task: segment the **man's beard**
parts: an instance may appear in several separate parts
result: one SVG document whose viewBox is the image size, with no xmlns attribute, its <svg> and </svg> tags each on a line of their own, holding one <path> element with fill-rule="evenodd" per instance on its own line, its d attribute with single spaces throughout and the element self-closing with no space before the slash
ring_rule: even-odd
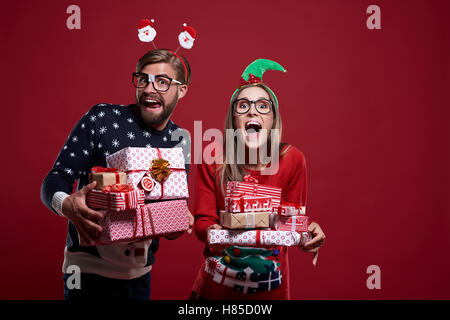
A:
<svg viewBox="0 0 450 320">
<path fill-rule="evenodd" d="M 147 127 L 151 128 L 162 123 L 168 119 L 169 119 L 171 115 L 175 108 L 178 101 L 178 91 L 176 91 L 175 97 L 170 101 L 166 102 L 160 95 L 150 95 L 142 94 L 139 101 L 137 101 L 138 107 L 137 109 L 141 119 Z M 161 102 L 162 112 L 159 114 L 153 115 L 148 112 L 144 112 L 145 104 L 144 100 L 148 97 L 154 98 Z"/>
</svg>

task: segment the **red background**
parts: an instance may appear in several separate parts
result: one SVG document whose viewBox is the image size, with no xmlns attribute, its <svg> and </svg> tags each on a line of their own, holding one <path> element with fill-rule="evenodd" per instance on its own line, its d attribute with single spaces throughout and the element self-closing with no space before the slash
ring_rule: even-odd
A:
<svg viewBox="0 0 450 320">
<path fill-rule="evenodd" d="M 3 207 L 0 226 L 1 252 L 0 277 L 0 299 L 62 299 L 61 267 L 66 233 L 66 220 L 51 213 L 39 200 L 40 185 L 74 124 L 92 105 L 103 102 L 127 104 L 133 102 L 133 89 L 130 84 L 130 75 L 139 57 L 153 47 L 137 39 L 137 22 L 143 18 L 155 18 L 158 35 L 154 41 L 158 47 L 176 49 L 182 23 L 186 22 L 197 29 L 197 39 L 192 50 L 180 50 L 191 62 L 193 75 L 189 93 L 178 105 L 173 120 L 193 133 L 193 120 L 203 120 L 203 130 L 223 127 L 228 100 L 245 65 L 259 57 L 276 60 L 286 67 L 288 73 L 268 72 L 264 77 L 278 95 L 284 124 L 284 139 L 304 151 L 308 166 L 308 214 L 319 223 L 328 235 L 315 269 L 309 255 L 293 249 L 290 255 L 293 299 L 448 299 L 450 259 L 449 173 L 449 5 L 447 1 L 205 1 L 27 1 L 1 3 L 2 48 L 1 52 L 3 101 L 1 134 L 3 146 L 1 195 Z M 187 297 L 201 262 L 201 243 L 192 235 L 176 241 L 163 240 L 152 273 L 152 299 L 183 299 Z M 376 3 L 381 9 L 381 30 L 367 30 L 366 25 L 366 7 Z M 73 3 L 81 7 L 81 30 L 68 30 L 66 8 Z M 381 290 L 368 290 L 366 268 L 373 263 L 381 267 Z M 194 167 L 189 182 L 196 183 Z"/>
</svg>

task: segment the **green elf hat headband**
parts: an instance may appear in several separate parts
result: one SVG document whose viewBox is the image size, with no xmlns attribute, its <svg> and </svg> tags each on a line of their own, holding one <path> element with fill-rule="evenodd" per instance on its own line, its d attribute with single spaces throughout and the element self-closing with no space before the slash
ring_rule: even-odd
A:
<svg viewBox="0 0 450 320">
<path fill-rule="evenodd" d="M 258 84 L 262 84 L 268 89 L 275 99 L 275 103 L 278 108 L 278 101 L 273 91 L 266 85 L 262 82 L 262 77 L 265 71 L 270 70 L 276 70 L 286 72 L 286 70 L 278 63 L 274 61 L 266 59 L 257 59 L 247 66 L 242 75 L 241 75 L 239 87 L 236 89 L 231 98 L 230 103 L 234 101 L 235 96 L 240 88 L 249 85 Z"/>
</svg>

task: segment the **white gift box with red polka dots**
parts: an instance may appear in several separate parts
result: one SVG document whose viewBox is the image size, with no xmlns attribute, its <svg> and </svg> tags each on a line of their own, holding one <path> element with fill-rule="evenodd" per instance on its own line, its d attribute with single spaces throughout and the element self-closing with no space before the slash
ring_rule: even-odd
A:
<svg viewBox="0 0 450 320">
<path fill-rule="evenodd" d="M 248 231 L 241 230 L 211 229 L 209 232 L 209 244 L 239 245 L 263 247 L 269 246 L 292 246 L 300 244 L 302 238 L 302 234 L 292 231 L 259 230 L 246 230 Z"/>
<path fill-rule="evenodd" d="M 107 166 L 127 173 L 127 184 L 131 184 L 138 189 L 144 189 L 141 184 L 141 180 L 146 176 L 153 180 L 153 184 L 151 190 L 144 190 L 146 200 L 172 199 L 185 199 L 189 197 L 188 189 L 187 176 L 185 169 L 185 163 L 182 148 L 138 148 L 128 147 L 106 157 Z M 161 183 L 151 177 L 152 160 L 160 158 L 168 161 L 171 171 L 169 177 Z"/>
</svg>

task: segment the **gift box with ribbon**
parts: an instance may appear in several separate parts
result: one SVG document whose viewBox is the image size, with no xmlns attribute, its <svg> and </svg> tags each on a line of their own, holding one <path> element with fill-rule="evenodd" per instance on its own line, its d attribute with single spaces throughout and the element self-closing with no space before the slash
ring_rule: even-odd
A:
<svg viewBox="0 0 450 320">
<path fill-rule="evenodd" d="M 136 148 L 128 147 L 108 156 L 106 160 L 108 167 L 113 167 L 125 172 L 127 175 L 127 183 L 133 185 L 135 188 L 144 190 L 146 200 L 173 199 L 184 199 L 189 197 L 188 191 L 187 176 L 185 168 L 185 163 L 182 148 Z"/>
<path fill-rule="evenodd" d="M 86 199 L 86 203 L 88 207 L 98 209 L 105 209 L 111 211 L 121 211 L 135 209 L 143 205 L 144 205 L 144 191 L 136 189 L 129 185 L 121 184 L 112 185 L 106 186 L 101 190 L 94 189 L 87 194 Z"/>
<path fill-rule="evenodd" d="M 96 181 L 97 183 L 95 189 L 101 190 L 105 187 L 110 185 L 119 184 L 127 184 L 127 177 L 125 172 L 121 172 L 115 168 L 107 168 L 96 166 L 91 168 L 91 172 L 89 174 L 89 181 L 91 182 Z"/>
<path fill-rule="evenodd" d="M 225 197 L 225 211 L 235 213 L 246 212 L 270 211 L 272 208 L 271 203 L 272 205 L 272 198 L 265 196 L 242 196 L 238 197 Z"/>
<path fill-rule="evenodd" d="M 270 226 L 269 222 L 270 212 L 255 212 L 239 213 L 235 213 L 220 211 L 220 225 L 226 228 L 231 229 L 246 229 L 265 228 L 269 228 Z"/>
<path fill-rule="evenodd" d="M 307 232 L 308 230 L 308 217 L 303 215 L 291 216 L 275 215 L 274 220 L 274 226 L 273 226 L 275 230 L 284 231 Z"/>
<path fill-rule="evenodd" d="M 272 207 L 272 213 L 275 214 L 284 216 L 288 216 L 305 215 L 306 207 L 291 203 L 282 203 L 282 204 L 276 207 Z"/>
<path fill-rule="evenodd" d="M 188 209 L 186 200 L 173 200 L 171 201 L 165 201 L 150 203 L 136 209 L 117 212 L 118 211 L 99 211 L 105 216 L 98 223 L 104 228 L 96 245 L 102 245 L 118 242 L 125 242 L 148 238 L 156 238 L 174 232 L 185 231 L 189 229 L 189 224 Z M 86 245 L 86 242 L 81 237 L 79 245 Z"/>
<path fill-rule="evenodd" d="M 239 245 L 248 246 L 264 247 L 281 246 L 293 246 L 301 243 L 302 237 L 300 233 L 293 231 L 257 230 L 238 230 L 216 229 L 211 229 L 209 232 L 209 244 Z"/>
<path fill-rule="evenodd" d="M 189 212 L 186 200 L 172 200 L 170 201 L 165 201 L 150 203 L 143 206 L 141 210 L 146 220 L 144 220 L 149 222 L 148 235 L 152 237 L 159 237 L 171 233 L 185 231 L 189 229 Z"/>
<path fill-rule="evenodd" d="M 142 210 L 139 208 L 135 209 L 122 211 L 109 211 L 105 210 L 99 211 L 103 215 L 103 219 L 99 220 L 98 223 L 103 229 L 99 237 L 95 243 L 95 245 L 105 245 L 117 242 L 127 242 L 145 238 L 147 238 L 149 222 L 146 216 L 142 215 Z M 80 245 L 82 246 L 89 245 L 80 234 Z"/>
<path fill-rule="evenodd" d="M 272 201 L 271 206 L 274 207 L 278 207 L 281 202 L 281 197 L 282 189 L 277 187 L 267 185 L 259 184 L 257 180 L 249 175 L 244 176 L 244 181 L 231 181 L 227 183 L 226 193 L 225 196 L 228 197 L 254 196 L 270 197 Z"/>
</svg>

